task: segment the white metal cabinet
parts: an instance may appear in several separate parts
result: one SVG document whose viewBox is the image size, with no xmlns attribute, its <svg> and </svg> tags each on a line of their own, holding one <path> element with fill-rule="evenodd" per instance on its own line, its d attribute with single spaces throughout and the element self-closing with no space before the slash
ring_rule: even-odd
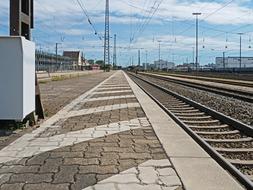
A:
<svg viewBox="0 0 253 190">
<path fill-rule="evenodd" d="M 24 119 L 28 114 L 32 113 L 35 109 L 35 44 L 32 42 L 27 40 L 23 37 L 0 37 L 0 120 L 15 120 L 20 121 Z"/>
</svg>

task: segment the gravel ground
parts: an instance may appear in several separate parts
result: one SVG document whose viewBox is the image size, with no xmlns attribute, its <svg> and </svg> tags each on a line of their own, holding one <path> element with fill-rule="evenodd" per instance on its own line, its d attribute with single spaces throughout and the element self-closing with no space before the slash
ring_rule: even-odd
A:
<svg viewBox="0 0 253 190">
<path fill-rule="evenodd" d="M 250 103 L 238 100 L 233 98 L 227 97 L 213 93 L 200 90 L 194 88 L 188 87 L 182 85 L 176 84 L 158 79 L 150 78 L 152 77 L 145 77 L 147 76 L 143 77 L 153 82 L 155 82 L 168 89 L 178 93 L 181 95 L 185 96 L 197 102 L 207 106 L 224 114 L 231 117 L 241 121 L 246 124 L 253 126 L 253 103 Z"/>
</svg>

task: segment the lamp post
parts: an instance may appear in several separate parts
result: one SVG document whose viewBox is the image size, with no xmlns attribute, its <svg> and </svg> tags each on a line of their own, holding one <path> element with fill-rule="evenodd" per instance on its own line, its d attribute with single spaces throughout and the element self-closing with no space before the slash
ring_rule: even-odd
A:
<svg viewBox="0 0 253 190">
<path fill-rule="evenodd" d="M 196 15 L 196 62 L 195 60 L 196 71 L 198 71 L 198 16 L 202 15 L 200 14 L 202 13 L 199 13 L 195 12 L 197 13 L 192 13 L 195 17 Z"/>
<path fill-rule="evenodd" d="M 56 48 L 55 46 L 56 50 L 55 48 L 56 54 L 56 69 L 58 66 L 58 45 L 62 44 L 60 43 L 56 43 Z"/>
<path fill-rule="evenodd" d="M 242 37 L 243 33 L 238 33 L 238 34 L 240 37 L 240 47 L 239 60 L 239 70 L 241 73 L 242 59 Z"/>
<path fill-rule="evenodd" d="M 161 62 L 161 42 L 163 41 L 159 40 L 158 39 L 159 47 L 159 61 L 160 71 L 162 69 Z"/>
</svg>

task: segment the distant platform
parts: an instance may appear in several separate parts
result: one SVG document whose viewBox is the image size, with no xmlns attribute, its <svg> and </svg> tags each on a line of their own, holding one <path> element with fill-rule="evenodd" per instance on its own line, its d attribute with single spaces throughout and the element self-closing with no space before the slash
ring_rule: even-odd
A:
<svg viewBox="0 0 253 190">
<path fill-rule="evenodd" d="M 37 75 L 39 82 L 46 82 L 50 81 L 66 79 L 71 78 L 83 76 L 90 74 L 95 74 L 103 72 L 102 70 L 94 70 L 90 71 L 86 70 L 87 71 L 69 71 L 57 72 L 49 73 L 45 71 L 39 72 L 37 72 Z"/>
</svg>

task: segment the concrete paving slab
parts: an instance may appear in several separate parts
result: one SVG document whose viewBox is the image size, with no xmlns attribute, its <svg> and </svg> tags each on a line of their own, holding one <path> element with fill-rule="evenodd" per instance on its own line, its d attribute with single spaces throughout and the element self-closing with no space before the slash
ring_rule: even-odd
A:
<svg viewBox="0 0 253 190">
<path fill-rule="evenodd" d="M 226 171 L 221 169 L 221 168 L 213 159 L 209 158 L 184 158 L 172 157 L 171 160 L 184 184 L 185 189 L 193 190 L 204 190 L 202 189 L 209 190 L 243 190 L 244 188 L 239 185 L 237 181 L 230 176 Z"/>
</svg>

